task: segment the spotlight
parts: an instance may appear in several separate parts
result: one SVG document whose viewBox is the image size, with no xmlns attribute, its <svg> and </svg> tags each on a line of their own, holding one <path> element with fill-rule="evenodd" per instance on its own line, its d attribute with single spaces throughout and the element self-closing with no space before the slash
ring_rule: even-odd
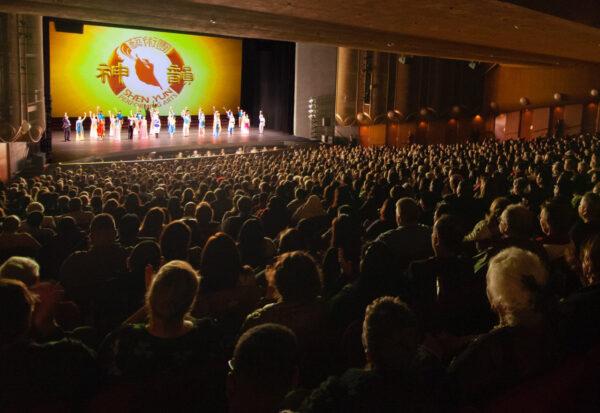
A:
<svg viewBox="0 0 600 413">
<path fill-rule="evenodd" d="M 476 68 L 477 64 L 475 61 L 471 61 L 468 65 L 468 67 L 472 69 L 473 71 Z"/>
<path fill-rule="evenodd" d="M 555 93 L 554 93 L 553 97 L 555 101 L 561 101 L 562 99 L 562 94 L 557 92 Z"/>
<path fill-rule="evenodd" d="M 400 55 L 398 59 L 398 61 L 399 63 L 404 65 L 405 63 L 406 65 L 406 56 L 402 55 Z"/>
<path fill-rule="evenodd" d="M 522 106 L 526 106 L 529 102 L 529 101 L 527 97 L 521 97 L 519 100 L 519 102 Z"/>
<path fill-rule="evenodd" d="M 593 88 L 593 89 L 590 90 L 590 95 L 593 97 L 597 97 L 599 93 L 598 89 Z"/>
</svg>

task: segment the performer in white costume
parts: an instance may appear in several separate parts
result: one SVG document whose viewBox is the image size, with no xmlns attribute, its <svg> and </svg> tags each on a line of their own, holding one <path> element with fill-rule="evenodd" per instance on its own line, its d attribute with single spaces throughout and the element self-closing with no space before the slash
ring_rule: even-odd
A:
<svg viewBox="0 0 600 413">
<path fill-rule="evenodd" d="M 233 133 L 235 126 L 236 120 L 235 122 L 235 117 L 232 111 L 231 110 L 227 110 L 228 124 L 228 134 L 230 137 Z"/>
<path fill-rule="evenodd" d="M 176 128 L 176 122 L 175 115 L 171 113 L 168 116 L 168 131 L 170 138 L 173 138 Z"/>
<path fill-rule="evenodd" d="M 92 114 L 90 110 L 89 115 L 91 120 L 90 133 L 90 139 L 94 139 L 96 140 L 98 139 L 97 126 L 98 119 L 96 118 L 96 114 Z"/>
<path fill-rule="evenodd" d="M 213 136 L 217 137 L 220 133 L 221 129 L 221 124 L 220 115 L 219 111 L 215 110 L 214 109 L 213 118 Z"/>
<path fill-rule="evenodd" d="M 109 110 L 109 118 L 110 122 L 109 127 L 109 136 L 110 138 L 114 138 L 115 134 L 115 122 L 116 118 L 117 117 L 113 116 L 112 111 Z"/>
<path fill-rule="evenodd" d="M 262 110 L 260 110 L 259 113 L 259 134 L 263 134 L 266 123 L 266 119 L 264 115 Z"/>
<path fill-rule="evenodd" d="M 189 136 L 189 132 L 191 124 L 191 116 L 190 111 L 186 109 L 182 115 L 183 123 L 182 131 L 183 137 L 185 137 Z"/>
<path fill-rule="evenodd" d="M 134 122 L 133 135 L 132 134 L 133 139 L 139 137 L 139 129 L 140 117 L 137 116 L 140 115 L 136 112 L 135 117 L 131 111 L 130 116 L 130 118 L 134 118 Z"/>
<path fill-rule="evenodd" d="M 152 134 L 154 134 L 155 138 L 158 140 L 160 131 L 161 125 L 160 117 L 158 109 L 155 109 L 152 113 Z"/>
<path fill-rule="evenodd" d="M 84 139 L 84 132 L 83 123 L 87 117 L 85 113 L 84 113 L 82 118 L 81 116 L 77 118 L 76 125 L 76 141 L 79 141 Z"/>
<path fill-rule="evenodd" d="M 205 128 L 206 124 L 205 115 L 202 110 L 202 108 L 198 108 L 198 135 L 200 136 L 204 136 L 205 132 Z"/>
</svg>

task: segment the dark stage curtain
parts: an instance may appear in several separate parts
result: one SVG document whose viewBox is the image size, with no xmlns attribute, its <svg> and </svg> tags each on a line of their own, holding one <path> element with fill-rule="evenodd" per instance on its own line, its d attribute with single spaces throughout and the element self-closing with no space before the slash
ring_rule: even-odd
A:
<svg viewBox="0 0 600 413">
<path fill-rule="evenodd" d="M 264 40 L 244 39 L 242 49 L 242 78 L 241 107 L 250 114 L 251 124 L 255 128 L 258 124 L 259 109 L 263 111 L 267 120 L 266 128 L 292 134 L 293 128 L 294 82 L 295 62 L 295 43 Z"/>
</svg>

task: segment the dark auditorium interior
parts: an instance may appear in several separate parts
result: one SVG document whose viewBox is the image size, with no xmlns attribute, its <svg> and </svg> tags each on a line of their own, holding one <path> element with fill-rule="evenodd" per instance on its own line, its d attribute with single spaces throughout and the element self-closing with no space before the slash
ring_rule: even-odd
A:
<svg viewBox="0 0 600 413">
<path fill-rule="evenodd" d="M 365 412 L 548 413 L 600 412 L 600 0 L 244 0 L 69 0 L 0 0 L 0 412 L 171 412 L 260 413 Z"/>
</svg>

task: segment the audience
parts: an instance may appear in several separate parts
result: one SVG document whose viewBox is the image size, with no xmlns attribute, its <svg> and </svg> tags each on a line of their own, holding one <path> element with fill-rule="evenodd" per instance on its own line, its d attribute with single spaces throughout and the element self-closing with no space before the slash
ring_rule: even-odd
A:
<svg viewBox="0 0 600 413">
<path fill-rule="evenodd" d="M 563 138 L 447 145 L 408 145 L 400 148 L 323 145 L 240 155 L 55 166 L 42 175 L 11 180 L 0 188 L 0 410 L 89 411 L 107 410 L 198 410 L 214 412 L 339 411 L 421 411 L 491 409 L 500 401 L 534 390 L 546 391 L 544 380 L 556 373 L 572 387 L 589 389 L 568 399 L 574 409 L 599 410 L 598 399 L 590 395 L 600 378 L 597 368 L 599 348 L 600 201 L 596 167 L 600 144 L 597 136 L 583 135 Z"/>
</svg>

